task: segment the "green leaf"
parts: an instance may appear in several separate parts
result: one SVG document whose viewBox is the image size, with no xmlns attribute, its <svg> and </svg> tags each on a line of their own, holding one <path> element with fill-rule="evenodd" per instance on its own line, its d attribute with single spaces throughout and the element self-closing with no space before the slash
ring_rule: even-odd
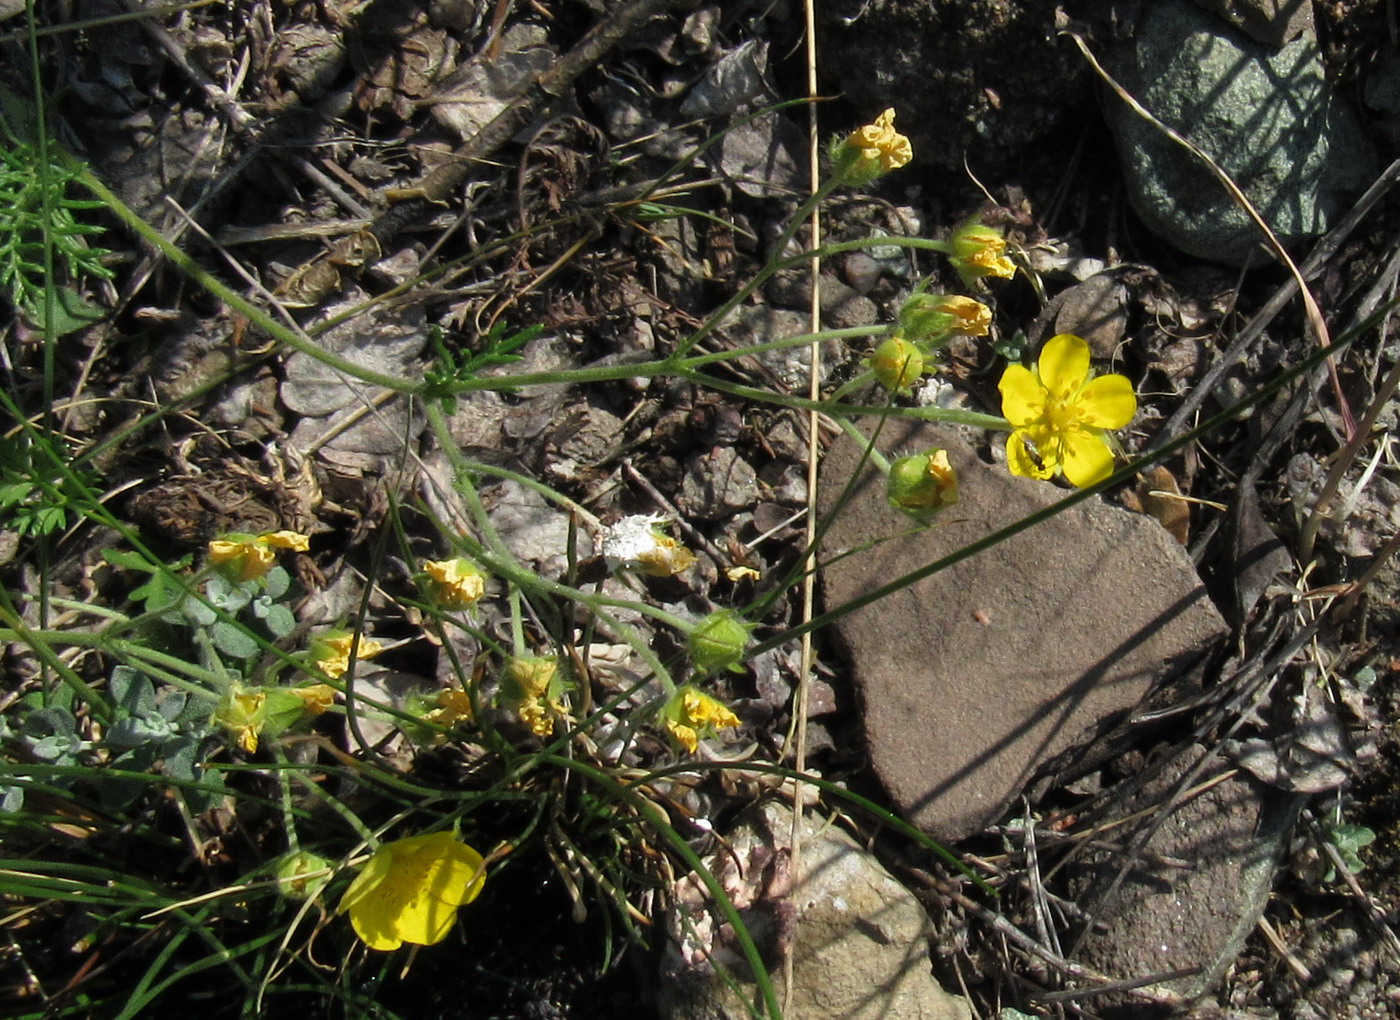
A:
<svg viewBox="0 0 1400 1020">
<path fill-rule="evenodd" d="M 243 659 L 257 655 L 261 647 L 241 626 L 225 621 L 219 621 L 211 628 L 210 633 L 216 647 L 221 653 L 232 658 Z"/>
</svg>

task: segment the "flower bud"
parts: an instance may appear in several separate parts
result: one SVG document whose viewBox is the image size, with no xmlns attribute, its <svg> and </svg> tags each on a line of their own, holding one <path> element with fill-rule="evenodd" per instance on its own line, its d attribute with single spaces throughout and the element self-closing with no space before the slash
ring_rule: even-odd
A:
<svg viewBox="0 0 1400 1020">
<path fill-rule="evenodd" d="M 747 650 L 751 633 L 755 625 L 743 622 L 733 610 L 720 610 L 710 614 L 691 631 L 689 644 L 692 660 L 696 668 L 702 673 L 710 673 L 725 669 L 735 672 L 743 672 L 742 664 Z"/>
<path fill-rule="evenodd" d="M 909 389 L 922 376 L 924 369 L 924 357 L 916 346 L 901 336 L 893 336 L 883 342 L 870 357 L 869 364 L 877 380 L 889 390 L 898 393 Z"/>
<path fill-rule="evenodd" d="M 330 880 L 332 870 L 331 861 L 308 851 L 295 851 L 283 857 L 279 863 L 275 873 L 279 883 L 278 890 L 283 897 L 294 900 L 303 901 L 312 897 Z"/>
<path fill-rule="evenodd" d="M 958 480 L 945 449 L 934 448 L 925 453 L 901 458 L 891 464 L 887 493 L 890 505 L 907 513 L 922 523 L 927 523 L 935 514 L 958 501 Z"/>
</svg>

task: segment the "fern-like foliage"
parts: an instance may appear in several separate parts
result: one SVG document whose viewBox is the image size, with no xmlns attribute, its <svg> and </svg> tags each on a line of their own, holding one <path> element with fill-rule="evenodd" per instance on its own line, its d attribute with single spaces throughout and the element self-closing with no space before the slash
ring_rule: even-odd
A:
<svg viewBox="0 0 1400 1020">
<path fill-rule="evenodd" d="M 40 148 L 8 131 L 0 139 L 0 289 L 18 310 L 36 321 L 42 317 L 48 287 L 60 288 L 84 277 L 112 278 L 112 271 L 102 262 L 109 250 L 91 245 L 89 238 L 104 231 L 102 226 L 84 221 L 88 214 L 104 207 L 102 202 L 74 197 L 70 194 L 78 171 L 42 154 Z M 52 246 L 51 262 L 45 252 Z"/>
</svg>

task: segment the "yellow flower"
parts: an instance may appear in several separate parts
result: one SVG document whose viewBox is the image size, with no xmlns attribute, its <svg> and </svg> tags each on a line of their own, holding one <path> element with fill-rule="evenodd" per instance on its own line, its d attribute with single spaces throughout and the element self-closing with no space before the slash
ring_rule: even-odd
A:
<svg viewBox="0 0 1400 1020">
<path fill-rule="evenodd" d="M 309 538 L 299 533 L 285 530 L 255 535 L 232 533 L 209 542 L 208 547 L 210 564 L 219 569 L 224 576 L 236 583 L 254 580 L 265 575 L 275 562 L 276 556 L 274 549 L 287 549 L 304 552 L 309 550 Z"/>
<path fill-rule="evenodd" d="M 722 702 L 688 685 L 678 689 L 662 710 L 662 723 L 673 738 L 691 754 L 697 750 L 699 737 L 721 728 L 733 728 L 741 725 L 738 717 Z"/>
<path fill-rule="evenodd" d="M 349 663 L 353 647 L 357 660 L 371 659 L 383 651 L 383 645 L 373 639 L 361 637 L 342 631 L 330 631 L 319 636 L 312 643 L 311 653 L 313 664 L 329 677 L 335 679 L 342 677 L 349 668 Z"/>
<path fill-rule="evenodd" d="M 477 603 L 485 594 L 485 578 L 480 568 L 464 557 L 443 561 L 428 561 L 422 564 L 423 573 L 429 578 L 429 592 L 434 601 L 443 608 L 448 610 L 469 608 Z"/>
<path fill-rule="evenodd" d="M 915 341 L 932 338 L 941 339 L 953 333 L 969 336 L 984 336 L 988 334 L 992 319 L 991 309 L 980 301 L 960 295 L 942 295 L 916 293 L 905 302 L 899 314 L 899 327 L 906 337 Z"/>
<path fill-rule="evenodd" d="M 266 721 L 266 694 L 262 690 L 245 688 L 239 684 L 235 683 L 230 685 L 211 716 L 211 721 L 229 732 L 235 739 L 239 747 L 249 753 L 256 752 L 259 741 L 259 733 Z"/>
<path fill-rule="evenodd" d="M 325 683 L 318 683 L 302 687 L 290 689 L 289 693 L 303 702 L 304 714 L 308 716 L 314 716 L 322 714 L 330 709 L 334 704 L 336 693 L 336 689 Z"/>
<path fill-rule="evenodd" d="M 422 717 L 427 721 L 449 729 L 460 722 L 471 722 L 474 716 L 471 699 L 467 693 L 456 688 L 446 688 L 437 693 L 437 707 L 425 713 Z"/>
<path fill-rule="evenodd" d="M 837 145 L 834 152 L 837 174 L 851 184 L 866 184 L 883 174 L 906 165 L 912 160 L 912 148 L 907 137 L 894 130 L 895 111 L 891 107 L 878 116 L 875 121 L 856 130 L 843 142 Z"/>
<path fill-rule="evenodd" d="M 454 925 L 458 908 L 472 901 L 480 892 L 486 877 L 482 856 L 448 832 L 436 832 L 385 843 L 372 856 L 347 889 L 339 905 L 338 913 L 348 912 L 354 930 L 370 949 L 390 952 L 405 943 L 427 946 L 443 941 Z"/>
<path fill-rule="evenodd" d="M 888 502 L 894 507 L 904 511 L 922 522 L 926 522 L 939 511 L 957 503 L 959 496 L 958 479 L 945 450 L 936 448 L 922 454 L 900 458 L 891 465 L 887 489 Z"/>
<path fill-rule="evenodd" d="M 924 357 L 916 346 L 900 336 L 894 336 L 884 341 L 870 357 L 869 364 L 874 376 L 886 389 L 896 393 L 909 389 L 920 377 L 924 370 Z"/>
<path fill-rule="evenodd" d="M 969 286 L 977 279 L 989 276 L 1008 278 L 1015 276 L 1016 266 L 1005 254 L 1006 242 L 1000 231 L 982 224 L 975 219 L 968 222 L 954 232 L 951 242 L 950 261 L 964 283 Z"/>
<path fill-rule="evenodd" d="M 1088 343 L 1076 336 L 1061 333 L 1046 342 L 1034 370 L 1015 364 L 1008 366 L 998 386 L 1002 396 L 1002 412 L 1014 430 L 1007 442 L 1007 464 L 1013 474 L 1047 480 L 1060 471 L 1077 488 L 1091 486 L 1111 474 L 1114 456 L 1107 431 L 1128 425 L 1136 412 L 1137 402 L 1131 383 L 1123 376 L 1114 374 L 1092 378 Z"/>
<path fill-rule="evenodd" d="M 510 659 L 505 666 L 502 689 L 505 700 L 515 708 L 522 722 L 541 738 L 552 735 L 555 725 L 555 715 L 563 713 L 564 707 L 559 698 L 565 686 L 559 674 L 559 661 L 549 657 L 521 657 Z"/>
</svg>

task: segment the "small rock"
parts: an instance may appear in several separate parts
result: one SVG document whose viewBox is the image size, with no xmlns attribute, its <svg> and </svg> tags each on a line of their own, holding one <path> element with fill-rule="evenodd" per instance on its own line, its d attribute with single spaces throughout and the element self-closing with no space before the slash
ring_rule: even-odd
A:
<svg viewBox="0 0 1400 1020">
<path fill-rule="evenodd" d="M 1377 157 L 1353 110 L 1329 89 L 1315 38 L 1305 33 L 1279 50 L 1247 38 L 1188 0 L 1161 0 L 1143 6 L 1131 47 L 1116 63 L 1115 72 L 1121 83 L 1152 113 L 1212 156 L 1248 197 L 1284 243 L 1321 234 L 1343 208 L 1346 194 L 1367 187 L 1377 175 Z M 1236 266 L 1262 262 L 1260 231 L 1198 159 L 1114 97 L 1106 110 L 1117 141 L 1132 204 L 1147 225 L 1166 240 L 1191 255 Z"/>
<path fill-rule="evenodd" d="M 800 875 L 790 875 L 791 812 L 786 807 L 769 801 L 731 835 L 727 849 L 707 861 L 746 922 L 773 979 L 781 989 L 783 949 L 794 955 L 793 996 L 785 1015 L 806 1020 L 970 1020 L 967 1002 L 944 991 L 933 978 L 926 945 L 929 921 L 918 901 L 845 832 L 804 818 Z M 693 877 L 682 881 L 675 899 L 688 924 L 672 916 L 661 985 L 661 1016 L 667 1020 L 738 1020 L 752 1016 L 750 1005 L 758 993 L 707 895 Z M 716 958 L 733 972 L 747 1001 L 741 1001 L 709 963 Z"/>
<path fill-rule="evenodd" d="M 859 252 L 848 255 L 843 264 L 843 271 L 847 282 L 858 294 L 867 295 L 879 280 L 884 268 L 878 260 L 863 252 Z"/>
<path fill-rule="evenodd" d="M 1181 969 L 1199 969 L 1194 975 L 1160 983 L 1188 1000 L 1209 991 L 1239 954 L 1269 898 L 1276 862 L 1305 797 L 1276 792 L 1240 773 L 1168 808 L 1167 800 L 1180 779 L 1207 753 L 1198 746 L 1175 760 L 1137 795 L 1115 807 L 1113 818 L 1143 817 L 1126 827 L 1114 827 L 1116 845 L 1136 848 L 1149 829 L 1155 830 L 1132 863 L 1121 852 L 1097 851 L 1069 867 L 1071 889 L 1080 908 L 1095 913 L 1097 923 L 1081 944 L 1080 961 L 1114 979 L 1135 980 Z M 1137 1020 L 1166 1015 L 1129 996 L 1094 999 L 1095 1011 L 1107 1017 Z M 1206 767 L 1198 782 L 1218 776 L 1228 764 L 1222 761 Z M 1131 865 L 1119 882 L 1120 870 Z"/>
<path fill-rule="evenodd" d="M 1012 538 L 841 618 L 832 627 L 847 652 L 864 704 L 864 725 L 871 762 L 902 813 L 936 838 L 952 841 L 981 831 L 1003 813 L 1039 765 L 1087 742 L 1087 736 L 1135 707 L 1157 683 L 1170 680 L 1199 659 L 1226 630 L 1185 552 L 1154 521 L 1095 500 L 1077 505 Z M 881 451 L 946 448 L 960 479 L 961 500 L 931 527 L 908 535 L 909 521 L 886 503 L 884 476 L 868 463 L 825 537 L 822 581 L 830 610 L 966 546 L 1059 500 L 1064 490 L 989 467 L 950 429 L 890 419 L 880 434 Z M 861 456 L 858 443 L 843 437 L 825 457 L 820 495 L 822 518 L 831 514 Z"/>
<path fill-rule="evenodd" d="M 695 455 L 688 460 L 678 505 L 689 518 L 712 519 L 729 516 L 753 506 L 757 500 L 757 474 L 751 465 L 732 447 L 716 447 L 709 452 Z"/>
</svg>

